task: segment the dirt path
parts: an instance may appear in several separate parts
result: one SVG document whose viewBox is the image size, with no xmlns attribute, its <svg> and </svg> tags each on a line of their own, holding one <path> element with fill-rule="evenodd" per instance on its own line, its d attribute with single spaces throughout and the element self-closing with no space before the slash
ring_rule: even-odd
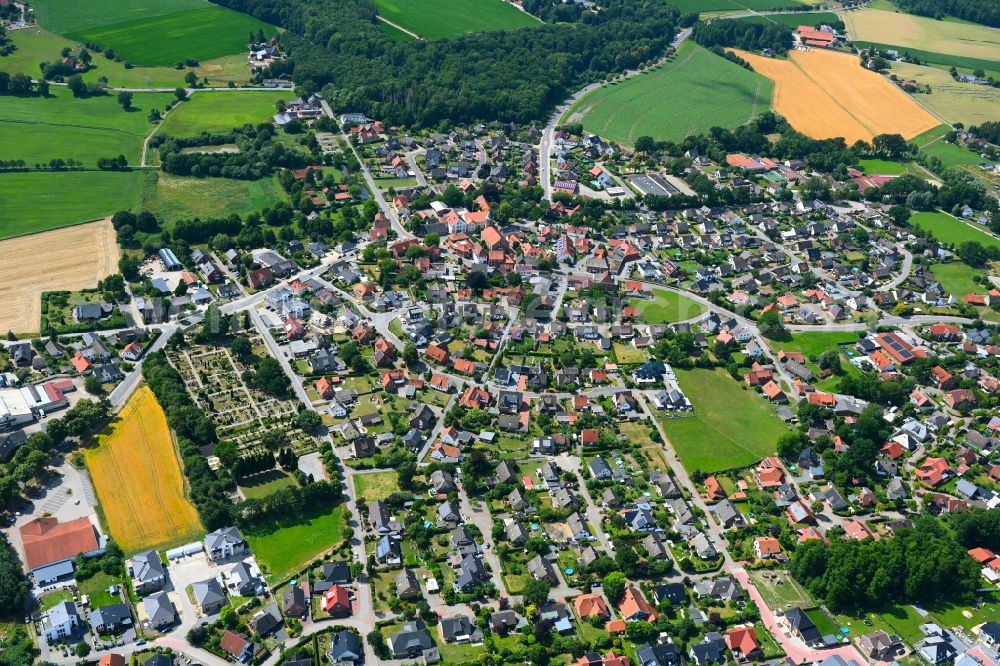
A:
<svg viewBox="0 0 1000 666">
<path fill-rule="evenodd" d="M 402 32 L 411 36 L 415 39 L 419 40 L 423 40 L 423 37 L 411 31 L 406 29 L 399 25 L 381 16 L 377 16 L 378 20 L 383 22 Z"/>
</svg>

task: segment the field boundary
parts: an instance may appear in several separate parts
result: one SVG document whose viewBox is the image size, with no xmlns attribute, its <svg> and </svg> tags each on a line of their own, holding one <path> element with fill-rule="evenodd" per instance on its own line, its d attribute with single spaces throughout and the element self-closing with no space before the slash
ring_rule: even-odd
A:
<svg viewBox="0 0 1000 666">
<path fill-rule="evenodd" d="M 400 31 L 409 35 L 418 40 L 422 40 L 427 41 L 423 37 L 380 15 L 376 15 L 376 18 L 380 21 L 395 28 Z"/>
</svg>

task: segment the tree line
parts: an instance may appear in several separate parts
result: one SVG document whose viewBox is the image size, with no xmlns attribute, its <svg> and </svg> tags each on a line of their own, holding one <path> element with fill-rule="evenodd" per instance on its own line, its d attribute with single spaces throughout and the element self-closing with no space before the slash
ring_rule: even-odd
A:
<svg viewBox="0 0 1000 666">
<path fill-rule="evenodd" d="M 743 20 L 718 20 L 710 22 L 700 22 L 695 25 L 692 34 L 692 40 L 705 47 L 733 47 L 748 51 L 758 51 L 768 48 L 779 54 L 785 54 L 793 45 L 793 31 L 791 26 L 773 23 L 760 23 Z"/>
<path fill-rule="evenodd" d="M 1000 5 L 994 0 L 899 0 L 898 5 L 906 11 L 922 16 L 940 19 L 951 16 L 993 27 L 1000 27 Z"/>
<path fill-rule="evenodd" d="M 579 12 L 574 9 L 541 10 L 541 2 L 531 5 L 537 11 L 573 21 L 568 23 L 546 23 L 517 30 L 475 33 L 445 40 L 394 42 L 381 33 L 373 4 L 366 0 L 215 0 L 220 4 L 286 28 L 280 39 L 289 59 L 270 66 L 269 77 L 287 73 L 307 93 L 322 90 L 325 98 L 338 110 L 359 111 L 391 123 L 422 127 L 434 126 L 444 120 L 460 123 L 496 120 L 523 122 L 542 119 L 573 90 L 615 73 L 656 60 L 666 53 L 678 25 L 679 11 L 658 0 L 606 0 L 600 12 Z"/>
<path fill-rule="evenodd" d="M 269 123 L 263 123 L 256 126 L 246 125 L 223 134 L 204 133 L 198 136 L 182 138 L 169 136 L 153 137 L 150 146 L 159 149 L 163 171 L 176 175 L 200 177 L 218 177 L 249 180 L 255 180 L 272 174 L 279 167 L 298 169 L 314 162 L 315 156 L 295 148 L 291 148 L 275 140 L 276 129 Z M 236 143 L 239 152 L 181 152 L 186 148 L 217 146 Z"/>
</svg>

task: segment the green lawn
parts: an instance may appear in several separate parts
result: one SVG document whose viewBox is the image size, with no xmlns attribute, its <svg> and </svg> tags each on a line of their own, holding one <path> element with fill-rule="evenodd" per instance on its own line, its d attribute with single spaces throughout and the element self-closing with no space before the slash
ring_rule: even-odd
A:
<svg viewBox="0 0 1000 666">
<path fill-rule="evenodd" d="M 753 571 L 749 573 L 751 580 L 760 593 L 764 601 L 771 610 L 793 607 L 807 608 L 815 605 L 811 597 L 791 575 L 781 570 L 773 571 Z"/>
<path fill-rule="evenodd" d="M 898 162 L 878 159 L 865 159 L 859 161 L 858 166 L 867 174 L 894 175 L 902 174 L 907 171 L 906 167 L 902 164 Z"/>
<path fill-rule="evenodd" d="M 120 598 L 109 593 L 107 589 L 116 584 L 120 584 L 122 581 L 101 571 L 83 581 L 77 581 L 78 590 L 81 595 L 87 595 L 92 609 L 109 604 L 120 603 Z"/>
<path fill-rule="evenodd" d="M 272 116 L 277 112 L 276 103 L 280 100 L 288 101 L 294 97 L 290 91 L 248 91 L 246 92 L 198 92 L 192 95 L 188 101 L 181 104 L 168 115 L 159 133 L 182 137 L 195 136 L 203 132 L 221 133 L 246 124 L 255 124 L 270 121 Z"/>
<path fill-rule="evenodd" d="M 73 159 L 93 168 L 99 158 L 125 155 L 131 165 L 139 164 L 143 139 L 152 127 L 147 115 L 151 109 L 163 109 L 174 96 L 163 93 L 133 94 L 133 109 L 125 112 L 114 95 L 77 99 L 66 88 L 52 87 L 49 98 L 0 96 L 0 141 L 4 159 L 23 159 L 30 166 L 47 163 L 51 159 Z"/>
<path fill-rule="evenodd" d="M 648 323 L 653 324 L 685 321 L 698 316 L 705 312 L 705 306 L 683 295 L 670 291 L 654 289 L 652 298 L 635 298 L 630 300 L 629 304 L 638 307 L 640 316 Z"/>
<path fill-rule="evenodd" d="M 277 176 L 254 181 L 217 178 L 198 178 L 175 176 L 162 172 L 151 173 L 143 193 L 142 208 L 154 213 L 167 227 L 180 219 L 224 217 L 232 214 L 245 215 L 271 207 L 280 202 L 287 201 L 287 195 L 277 180 Z"/>
<path fill-rule="evenodd" d="M 0 218 L 3 222 L 0 232 L 2 238 L 17 236 L 103 218 L 120 210 L 137 208 L 141 193 L 144 174 L 140 172 L 56 172 L 8 173 L 0 174 Z"/>
<path fill-rule="evenodd" d="M 800 352 L 808 358 L 817 358 L 826 350 L 844 344 L 853 344 L 859 339 L 856 332 L 830 331 L 810 331 L 808 332 L 798 332 L 794 334 L 791 341 L 768 341 L 769 346 L 776 352 L 782 350 L 789 352 Z"/>
<path fill-rule="evenodd" d="M 46 593 L 41 596 L 39 600 L 39 611 L 44 612 L 52 608 L 63 601 L 68 601 L 72 600 L 72 593 L 66 588 L 60 588 Z"/>
<path fill-rule="evenodd" d="M 706 131 L 714 125 L 732 129 L 746 123 L 754 116 L 770 109 L 773 87 L 770 80 L 710 52 L 687 40 L 670 61 L 652 71 L 595 90 L 578 101 L 563 117 L 563 122 L 582 122 L 586 130 L 630 147 L 638 137 L 647 135 L 659 140 L 679 141 L 690 135 Z"/>
<path fill-rule="evenodd" d="M 359 473 L 354 476 L 355 495 L 358 502 L 368 503 L 377 500 L 384 499 L 393 493 L 398 491 L 398 480 L 396 471 L 382 471 L 369 473 Z"/>
<path fill-rule="evenodd" d="M 817 608 L 807 611 L 806 614 L 815 624 L 821 635 L 825 636 L 830 635 L 839 635 L 839 629 L 823 611 Z"/>
<path fill-rule="evenodd" d="M 375 6 L 379 15 L 406 29 L 427 39 L 453 38 L 470 32 L 510 30 L 541 25 L 537 19 L 500 0 L 375 0 Z"/>
<path fill-rule="evenodd" d="M 201 0 L 40 0 L 34 4 L 39 24 L 44 28 L 81 42 L 94 43 L 111 48 L 124 59 L 136 65 L 167 66 L 190 59 L 204 60 L 247 51 L 247 35 L 260 29 L 270 36 L 276 33 L 274 28 L 248 15 Z"/>
<path fill-rule="evenodd" d="M 293 479 L 287 474 L 281 471 L 275 470 L 256 475 L 249 480 L 245 480 L 240 484 L 240 488 L 246 498 L 262 498 L 273 493 L 278 490 L 289 487 L 293 487 L 297 485 Z"/>
<path fill-rule="evenodd" d="M 285 522 L 243 531 L 258 562 L 264 569 L 267 581 L 273 583 L 282 581 L 340 542 L 343 537 L 345 505 L 339 504 L 331 510 L 307 510 L 303 515 Z"/>
<path fill-rule="evenodd" d="M 986 246 L 992 246 L 1000 248 L 1000 240 L 980 229 L 964 221 L 939 211 L 919 212 L 913 214 L 910 219 L 911 224 L 933 234 L 936 239 L 940 242 L 957 246 L 966 241 L 977 241 Z"/>
<path fill-rule="evenodd" d="M 988 287 L 974 283 L 972 277 L 981 272 L 964 263 L 964 262 L 952 262 L 933 265 L 932 270 L 934 277 L 948 293 L 954 295 L 959 302 L 965 294 L 981 294 L 988 291 Z"/>
<path fill-rule="evenodd" d="M 693 405 L 694 415 L 662 419 L 663 429 L 685 468 L 691 471 L 698 469 L 709 472 L 741 467 L 754 463 L 774 452 L 777 438 L 788 431 L 776 415 L 773 407 L 753 391 L 745 389 L 722 370 L 695 369 L 690 371 L 678 370 L 677 375 L 681 388 Z"/>
</svg>

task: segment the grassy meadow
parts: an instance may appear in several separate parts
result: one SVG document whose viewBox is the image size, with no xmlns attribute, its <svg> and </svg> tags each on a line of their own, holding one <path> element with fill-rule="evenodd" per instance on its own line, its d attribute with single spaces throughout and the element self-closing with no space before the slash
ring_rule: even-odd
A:
<svg viewBox="0 0 1000 666">
<path fill-rule="evenodd" d="M 652 324 L 684 321 L 702 314 L 706 309 L 703 305 L 674 292 L 658 289 L 654 289 L 652 298 L 639 298 L 631 299 L 629 304 L 638 307 L 640 315 L 645 322 Z"/>
<path fill-rule="evenodd" d="M 652 71 L 595 90 L 578 101 L 563 118 L 563 122 L 582 122 L 586 130 L 625 145 L 633 145 L 637 137 L 647 135 L 656 139 L 678 141 L 692 134 L 705 131 L 714 125 L 733 128 L 745 123 L 758 114 L 770 109 L 773 83 L 764 77 L 747 70 L 689 41 L 681 46 L 671 60 Z"/>
<path fill-rule="evenodd" d="M 983 25 L 940 21 L 911 14 L 864 8 L 841 14 L 849 35 L 856 45 L 867 43 L 889 44 L 900 50 L 907 49 L 915 56 L 914 48 L 929 53 L 945 54 L 949 57 L 969 58 L 994 62 L 994 68 L 1000 64 L 1000 29 Z"/>
<path fill-rule="evenodd" d="M 910 224 L 929 232 L 940 242 L 957 246 L 966 241 L 976 241 L 986 246 L 1000 247 L 1000 239 L 971 224 L 939 211 L 917 212 L 910 217 Z"/>
<path fill-rule="evenodd" d="M 44 28 L 78 41 L 96 43 L 106 48 L 111 48 L 124 59 L 136 65 L 167 66 L 190 59 L 204 60 L 246 51 L 248 33 L 260 29 L 273 36 L 274 28 L 248 15 L 200 0 L 39 0 L 35 5 L 38 22 Z"/>
<path fill-rule="evenodd" d="M 168 114 L 159 133 L 182 137 L 195 136 L 204 132 L 214 133 L 225 132 L 233 128 L 248 124 L 268 122 L 277 111 L 276 104 L 279 100 L 291 100 L 294 96 L 291 91 L 255 91 L 233 92 L 197 92 L 191 95 L 189 100 L 179 105 Z"/>
<path fill-rule="evenodd" d="M 892 73 L 904 80 L 913 80 L 931 87 L 931 94 L 915 94 L 914 98 L 950 123 L 963 123 L 968 126 L 996 119 L 1000 114 L 1000 90 L 989 86 L 960 83 L 954 80 L 947 71 L 931 67 L 897 62 L 892 64 Z"/>
<path fill-rule="evenodd" d="M 340 504 L 330 509 L 318 509 L 308 510 L 302 515 L 285 522 L 257 527 L 243 532 L 259 564 L 263 567 L 266 580 L 272 584 L 284 580 L 342 541 L 345 526 L 344 505 Z"/>
<path fill-rule="evenodd" d="M 136 208 L 141 196 L 144 174 L 138 171 L 124 172 L 102 172 L 96 171 L 68 172 L 21 172 L 0 174 L 0 217 L 3 221 L 3 237 L 17 236 L 103 218 L 120 210 Z"/>
<path fill-rule="evenodd" d="M 177 176 L 161 172 L 149 173 L 142 199 L 142 208 L 153 213 L 168 227 L 179 220 L 197 217 L 204 219 L 227 216 L 231 214 L 245 215 L 263 210 L 287 199 L 287 195 L 274 177 L 254 181 L 216 178 L 201 179 Z"/>
<path fill-rule="evenodd" d="M 127 112 L 120 106 L 115 95 L 76 99 L 66 88 L 52 87 L 49 97 L 0 97 L 0 141 L 5 159 L 23 159 L 30 165 L 47 162 L 51 158 L 75 159 L 90 167 L 95 166 L 98 158 L 124 154 L 131 164 L 137 164 L 140 158 L 142 142 L 152 125 L 148 119 L 148 113 L 152 108 L 163 109 L 174 97 L 165 93 L 138 93 L 133 95 L 133 108 Z"/>
<path fill-rule="evenodd" d="M 741 467 L 754 463 L 774 452 L 777 439 L 788 430 L 776 415 L 774 409 L 764 398 L 735 381 L 722 370 L 695 369 L 689 371 L 677 370 L 680 387 L 691 402 L 694 409 L 693 415 L 661 419 L 664 432 L 685 468 L 690 471 L 697 469 L 708 472 Z"/>
<path fill-rule="evenodd" d="M 784 9 L 798 7 L 808 3 L 797 2 L 796 0 L 668 0 L 668 4 L 676 7 L 680 10 L 681 14 L 697 12 L 733 12 L 751 10 L 759 10 Z"/>
<path fill-rule="evenodd" d="M 471 32 L 506 30 L 537 26 L 540 22 L 530 15 L 501 0 L 375 0 L 375 7 L 380 16 L 426 39 L 452 38 Z"/>
</svg>

